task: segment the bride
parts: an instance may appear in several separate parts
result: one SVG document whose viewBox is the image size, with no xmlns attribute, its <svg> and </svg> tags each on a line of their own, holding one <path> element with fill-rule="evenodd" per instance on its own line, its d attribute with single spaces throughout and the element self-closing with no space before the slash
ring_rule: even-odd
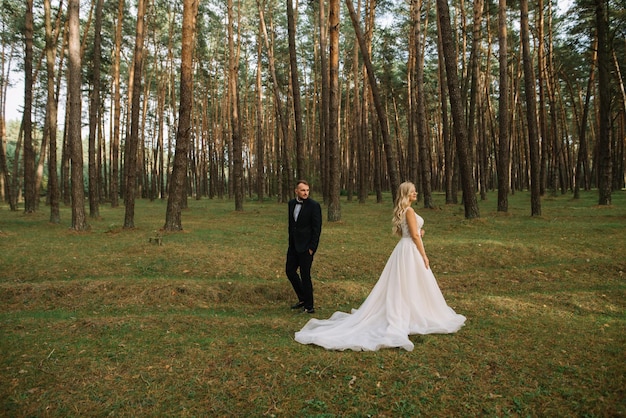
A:
<svg viewBox="0 0 626 418">
<path fill-rule="evenodd" d="M 400 347 L 410 351 L 415 347 L 407 336 L 414 334 L 437 334 L 454 333 L 464 325 L 466 318 L 458 314 L 448 306 L 431 271 L 422 240 L 422 228 L 424 220 L 410 206 L 417 198 L 415 186 L 410 182 L 404 182 L 399 187 L 393 217 L 393 230 L 401 238 L 391 254 L 376 284 L 366 299 L 358 309 L 353 309 L 351 313 L 336 312 L 327 320 L 310 319 L 300 331 L 295 333 L 295 341 L 304 344 L 315 344 L 330 350 L 374 351 L 387 347 Z"/>
</svg>

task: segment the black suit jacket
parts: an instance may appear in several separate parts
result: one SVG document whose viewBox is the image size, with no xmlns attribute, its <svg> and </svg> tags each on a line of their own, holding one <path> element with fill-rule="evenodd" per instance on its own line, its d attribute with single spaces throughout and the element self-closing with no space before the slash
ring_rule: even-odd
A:
<svg viewBox="0 0 626 418">
<path fill-rule="evenodd" d="M 320 204 L 314 200 L 310 198 L 303 200 L 302 207 L 299 213 L 298 220 L 294 220 L 293 214 L 296 203 L 295 198 L 288 202 L 289 234 L 289 246 L 293 248 L 300 253 L 312 250 L 314 254 L 318 247 L 322 226 L 322 216 Z"/>
</svg>

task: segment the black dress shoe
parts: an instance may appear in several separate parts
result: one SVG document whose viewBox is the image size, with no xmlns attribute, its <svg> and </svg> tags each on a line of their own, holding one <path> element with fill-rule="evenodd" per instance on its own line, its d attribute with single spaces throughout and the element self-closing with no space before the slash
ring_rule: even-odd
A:
<svg viewBox="0 0 626 418">
<path fill-rule="evenodd" d="M 297 303 L 291 306 L 291 309 L 299 309 L 304 307 L 305 303 L 300 301 L 300 302 Z"/>
<path fill-rule="evenodd" d="M 311 314 L 315 313 L 315 309 L 313 308 L 304 308 L 303 312 L 310 314 Z"/>
</svg>

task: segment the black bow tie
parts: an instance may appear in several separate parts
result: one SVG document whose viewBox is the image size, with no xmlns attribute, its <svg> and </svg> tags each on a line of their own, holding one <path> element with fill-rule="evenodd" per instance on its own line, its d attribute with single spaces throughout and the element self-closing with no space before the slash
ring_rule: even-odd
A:
<svg viewBox="0 0 626 418">
<path fill-rule="evenodd" d="M 303 203 L 303 201 L 300 201 L 296 200 L 295 204 L 298 205 L 304 204 Z"/>
</svg>

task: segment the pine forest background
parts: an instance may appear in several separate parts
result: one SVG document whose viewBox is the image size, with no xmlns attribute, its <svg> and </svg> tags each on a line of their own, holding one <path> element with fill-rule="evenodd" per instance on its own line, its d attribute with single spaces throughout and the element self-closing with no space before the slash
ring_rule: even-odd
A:
<svg viewBox="0 0 626 418">
<path fill-rule="evenodd" d="M 529 189 L 531 216 L 541 215 L 541 196 L 598 189 L 598 205 L 611 205 L 611 192 L 625 187 L 626 97 L 623 74 L 626 63 L 626 11 L 622 0 L 576 0 L 565 8 L 550 0 L 448 0 L 350 0 L 304 1 L 246 0 L 164 1 L 4 0 L 1 12 L 0 197 L 12 210 L 41 211 L 44 201 L 52 222 L 60 222 L 60 203 L 72 207 L 72 229 L 88 229 L 88 217 L 99 218 L 99 205 L 125 206 L 124 228 L 133 228 L 135 199 L 168 199 L 164 229 L 183 229 L 181 214 L 189 198 L 229 198 L 241 212 L 246 199 L 287 201 L 292 195 L 295 179 L 308 178 L 318 199 L 326 203 L 328 221 L 341 221 L 340 195 L 354 200 L 378 199 L 406 179 L 416 183 L 424 208 L 433 206 L 431 192 L 445 192 L 446 203 L 464 204 L 466 218 L 480 217 L 476 199 L 485 199 L 487 191 L 498 190 L 497 210 L 507 212 L 509 194 Z M 24 80 L 22 120 L 6 120 L 7 93 L 18 80 Z"/>
</svg>

